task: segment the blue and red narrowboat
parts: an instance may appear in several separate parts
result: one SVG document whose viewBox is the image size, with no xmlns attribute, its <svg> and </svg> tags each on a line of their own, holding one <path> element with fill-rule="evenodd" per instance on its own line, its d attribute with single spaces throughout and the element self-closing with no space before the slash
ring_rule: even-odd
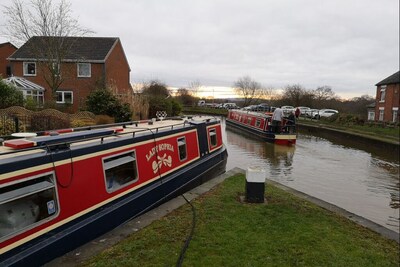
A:
<svg viewBox="0 0 400 267">
<path fill-rule="evenodd" d="M 226 124 L 233 127 L 237 128 L 265 141 L 281 145 L 295 145 L 297 136 L 296 131 L 296 126 L 294 122 L 289 120 L 285 118 L 282 125 L 278 127 L 272 126 L 272 113 L 264 113 L 240 110 L 229 110 L 228 115 L 226 119 Z"/>
<path fill-rule="evenodd" d="M 0 266 L 36 266 L 41 265 L 83 244 L 196 185 L 214 176 L 225 172 L 227 153 L 222 141 L 221 125 L 220 121 L 211 117 L 198 117 L 122 123 L 97 127 L 71 129 L 38 133 L 37 137 L 28 137 L 4 141 L 0 148 Z"/>
</svg>

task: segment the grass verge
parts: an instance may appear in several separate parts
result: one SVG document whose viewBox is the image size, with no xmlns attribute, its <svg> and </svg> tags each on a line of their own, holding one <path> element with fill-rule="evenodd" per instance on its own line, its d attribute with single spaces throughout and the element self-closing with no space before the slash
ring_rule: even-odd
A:
<svg viewBox="0 0 400 267">
<path fill-rule="evenodd" d="M 229 178 L 211 191 L 193 201 L 197 216 L 195 233 L 186 254 L 183 266 L 399 266 L 399 245 L 394 241 L 387 240 L 379 235 L 348 220 L 288 193 L 271 185 L 267 185 L 266 192 L 268 204 L 242 204 L 239 200 L 240 195 L 244 194 L 245 177 L 242 173 Z M 138 232 L 134 233 L 130 237 L 86 262 L 82 266 L 175 266 L 181 249 L 191 228 L 192 214 L 190 205 L 185 205 Z"/>
<path fill-rule="evenodd" d="M 302 118 L 300 118 L 299 123 L 303 124 L 319 126 L 323 126 L 327 128 L 335 129 L 348 132 L 362 135 L 371 137 L 377 139 L 381 140 L 385 140 L 395 142 L 399 142 L 400 134 L 400 128 L 396 127 L 392 128 L 372 125 L 342 125 L 333 123 L 328 121 L 324 121 L 323 119 L 319 120 L 313 120 Z"/>
</svg>

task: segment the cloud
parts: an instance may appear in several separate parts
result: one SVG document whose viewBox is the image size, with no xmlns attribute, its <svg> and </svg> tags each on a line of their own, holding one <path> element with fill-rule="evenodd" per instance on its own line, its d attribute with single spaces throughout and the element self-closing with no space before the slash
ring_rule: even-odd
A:
<svg viewBox="0 0 400 267">
<path fill-rule="evenodd" d="M 92 0 L 83 1 L 71 0 L 72 8 L 79 19 L 80 24 L 94 30 L 97 36 L 115 36 L 120 37 L 132 69 L 131 76 L 133 81 L 159 79 L 171 86 L 182 87 L 197 79 L 206 86 L 230 86 L 240 77 L 247 75 L 268 86 L 283 87 L 288 84 L 300 84 L 309 89 L 313 89 L 321 85 L 330 85 L 338 95 L 352 95 L 375 94 L 374 84 L 397 71 L 399 67 L 399 2 L 395 0 L 372 1 L 348 0 L 323 1 L 313 0 L 292 1 L 252 0 L 245 1 L 223 0 L 195 0 L 191 1 L 177 0 L 96 1 Z"/>
</svg>

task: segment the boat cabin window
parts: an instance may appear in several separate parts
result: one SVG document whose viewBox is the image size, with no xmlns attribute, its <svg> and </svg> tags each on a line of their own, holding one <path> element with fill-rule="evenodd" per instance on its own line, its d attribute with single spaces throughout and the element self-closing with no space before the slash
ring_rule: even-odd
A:
<svg viewBox="0 0 400 267">
<path fill-rule="evenodd" d="M 257 118 L 256 121 L 255 125 L 256 127 L 260 127 L 261 123 L 261 119 Z"/>
<path fill-rule="evenodd" d="M 4 240 L 21 232 L 37 226 L 57 216 L 59 210 L 57 197 L 56 184 L 53 173 L 48 173 L 45 175 L 37 176 L 26 179 L 22 182 L 12 184 L 0 187 L 0 241 Z"/>
<path fill-rule="evenodd" d="M 178 141 L 178 145 L 179 157 L 180 161 L 182 161 L 186 159 L 187 157 L 187 153 L 186 138 L 184 137 L 180 137 L 182 138 L 178 138 L 177 143 Z"/>
<path fill-rule="evenodd" d="M 217 140 L 216 129 L 210 129 L 209 132 L 210 143 L 211 147 L 213 147 L 217 145 Z"/>
<path fill-rule="evenodd" d="M 111 193 L 123 187 L 133 183 L 138 180 L 137 167 L 135 153 L 134 151 L 129 152 L 111 156 L 103 159 L 103 166 L 105 173 L 105 179 L 107 192 Z"/>
</svg>

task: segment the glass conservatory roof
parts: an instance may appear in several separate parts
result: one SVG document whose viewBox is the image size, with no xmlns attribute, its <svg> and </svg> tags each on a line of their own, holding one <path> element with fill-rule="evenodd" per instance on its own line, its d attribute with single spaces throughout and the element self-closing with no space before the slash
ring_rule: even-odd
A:
<svg viewBox="0 0 400 267">
<path fill-rule="evenodd" d="M 43 91 L 45 90 L 44 87 L 43 87 L 28 80 L 24 78 L 15 76 L 13 76 L 2 80 L 4 81 L 15 86 L 16 87 L 21 90 L 30 90 Z"/>
</svg>

